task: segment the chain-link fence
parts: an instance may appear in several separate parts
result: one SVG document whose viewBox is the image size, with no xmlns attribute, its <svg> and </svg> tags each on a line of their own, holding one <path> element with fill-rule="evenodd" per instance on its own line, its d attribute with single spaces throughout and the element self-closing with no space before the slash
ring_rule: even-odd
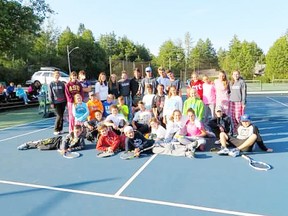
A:
<svg viewBox="0 0 288 216">
<path fill-rule="evenodd" d="M 110 74 L 116 74 L 118 79 L 122 78 L 121 77 L 121 73 L 122 71 L 126 71 L 128 74 L 129 78 L 132 78 L 133 76 L 133 72 L 134 68 L 139 68 L 142 74 L 142 77 L 146 76 L 145 75 L 145 69 L 146 67 L 151 65 L 151 62 L 133 62 L 122 60 L 111 60 L 109 66 L 110 64 Z"/>
</svg>

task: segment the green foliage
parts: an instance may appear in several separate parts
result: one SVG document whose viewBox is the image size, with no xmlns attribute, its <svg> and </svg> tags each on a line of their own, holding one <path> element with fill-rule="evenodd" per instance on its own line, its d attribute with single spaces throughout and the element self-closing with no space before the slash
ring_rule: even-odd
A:
<svg viewBox="0 0 288 216">
<path fill-rule="evenodd" d="M 242 76 L 246 79 L 252 79 L 252 78 L 254 74 L 254 68 L 257 61 L 263 61 L 263 51 L 259 48 L 255 42 L 250 42 L 250 43 L 246 41 L 241 42 L 236 35 L 235 35 L 231 41 L 229 46 L 229 50 L 227 52 L 223 50 L 218 50 L 219 63 L 222 69 L 223 69 L 229 73 L 233 72 L 234 70 L 238 70 L 240 71 Z"/>
<path fill-rule="evenodd" d="M 270 81 L 274 79 L 281 79 L 288 78 L 287 67 L 288 69 L 288 35 L 279 38 L 270 49 L 266 57 L 262 51 L 255 42 L 240 41 L 236 35 L 231 39 L 228 50 L 219 49 L 217 55 L 212 43 L 209 39 L 204 40 L 199 39 L 195 47 L 192 47 L 192 39 L 189 32 L 185 33 L 184 47 L 181 42 L 175 43 L 171 40 L 165 41 L 161 46 L 157 57 L 153 56 L 150 52 L 144 45 L 136 44 L 126 36 L 121 37 L 117 37 L 114 32 L 101 35 L 98 40 L 95 39 L 91 30 L 85 28 L 84 24 L 80 23 L 76 34 L 71 31 L 69 27 L 62 32 L 58 31 L 52 23 L 45 29 L 40 27 L 45 18 L 53 12 L 45 0 L 30 0 L 26 1 L 18 0 L 0 0 L 0 72 L 1 78 L 8 82 L 13 79 L 20 83 L 30 78 L 31 74 L 42 66 L 55 66 L 68 71 L 67 56 L 67 46 L 69 51 L 76 47 L 80 47 L 69 54 L 70 58 L 72 70 L 78 71 L 84 69 L 87 73 L 87 77 L 91 79 L 96 78 L 100 71 L 109 71 L 109 57 L 113 60 L 119 60 L 118 65 L 121 70 L 123 62 L 133 62 L 133 66 L 140 65 L 142 70 L 152 61 L 153 70 L 156 71 L 156 67 L 161 66 L 172 69 L 177 77 L 181 77 L 182 71 L 208 69 L 212 68 L 223 69 L 229 73 L 236 69 L 240 70 L 242 76 L 246 79 L 252 79 L 256 61 L 260 64 L 266 64 L 265 77 L 258 77 L 263 81 Z"/>
<path fill-rule="evenodd" d="M 23 1 L 16 1 L 0 0 L 0 30 L 0 49 L 8 55 L 12 56 L 19 55 L 17 47 L 23 48 L 23 38 L 27 39 L 32 35 L 36 35 L 40 29 L 40 25 L 48 13 L 52 12 L 47 4 L 46 5 L 44 0 L 30 0 L 30 4 L 23 5 L 19 2 Z"/>
<path fill-rule="evenodd" d="M 168 40 L 161 45 L 158 57 L 154 61 L 157 66 L 161 66 L 165 68 L 166 69 L 170 69 L 173 71 L 174 71 L 176 77 L 180 77 L 180 71 L 183 71 L 185 67 L 184 62 L 185 64 L 185 56 L 183 48 L 179 46 L 177 46 L 170 40 Z"/>
<path fill-rule="evenodd" d="M 118 43 L 116 37 L 116 35 L 113 31 L 112 33 L 106 34 L 101 35 L 99 39 L 99 44 L 102 49 L 105 50 L 107 58 L 112 56 L 116 56 L 118 51 L 117 44 Z"/>
<path fill-rule="evenodd" d="M 267 77 L 270 79 L 287 79 L 288 77 L 288 34 L 286 34 L 278 39 L 269 50 L 267 54 L 266 59 L 265 77 Z"/>
<path fill-rule="evenodd" d="M 203 41 L 202 39 L 199 39 L 196 45 L 192 50 L 189 59 L 189 65 L 194 71 L 198 70 L 214 68 L 218 68 L 218 61 L 215 49 L 214 49 L 212 44 L 210 40 L 208 39 L 205 40 L 207 41 Z"/>
</svg>

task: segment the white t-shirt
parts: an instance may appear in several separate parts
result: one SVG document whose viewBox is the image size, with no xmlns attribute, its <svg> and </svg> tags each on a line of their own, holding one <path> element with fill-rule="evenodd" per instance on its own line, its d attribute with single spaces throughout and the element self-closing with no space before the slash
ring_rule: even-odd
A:
<svg viewBox="0 0 288 216">
<path fill-rule="evenodd" d="M 99 96 L 99 99 L 102 101 L 107 100 L 108 92 L 108 85 L 107 85 L 102 84 L 101 86 L 100 82 L 97 82 L 95 85 L 95 91 L 96 95 L 98 92 Z"/>
<path fill-rule="evenodd" d="M 181 97 L 177 95 L 178 96 L 172 96 L 169 98 L 166 96 L 164 104 L 163 112 L 163 116 L 167 116 L 165 117 L 170 118 L 173 113 L 173 111 L 177 109 L 178 110 L 182 111 L 183 103 L 182 99 Z"/>
<path fill-rule="evenodd" d="M 251 125 L 248 127 L 247 128 L 241 125 L 240 125 L 237 130 L 238 133 L 237 138 L 238 139 L 239 139 L 243 140 L 248 138 L 254 133 L 254 129 L 253 125 Z"/>
<path fill-rule="evenodd" d="M 152 101 L 155 95 L 156 94 L 145 94 L 142 100 L 144 102 L 145 106 L 146 109 L 148 110 L 152 110 Z"/>
<path fill-rule="evenodd" d="M 159 124 L 157 129 L 153 128 L 151 128 L 151 134 L 155 134 L 156 135 L 156 139 L 164 139 L 166 134 L 166 129 L 160 125 Z"/>
<path fill-rule="evenodd" d="M 172 137 L 176 134 L 180 134 L 179 133 L 185 125 L 187 121 L 187 117 L 186 116 L 182 116 L 181 120 L 177 122 L 169 120 L 168 121 L 167 125 L 166 126 L 166 134 L 165 138 L 167 139 L 168 138 L 174 138 Z"/>
<path fill-rule="evenodd" d="M 122 114 L 117 114 L 116 116 L 112 114 L 111 114 L 107 116 L 105 120 L 105 122 L 109 122 L 111 121 L 118 127 L 121 120 L 122 120 L 126 121 L 124 115 Z"/>
<path fill-rule="evenodd" d="M 150 111 L 143 111 L 139 110 L 141 111 L 136 112 L 134 117 L 133 120 L 133 121 L 137 122 L 141 124 L 145 124 L 149 125 L 149 122 L 152 117 L 152 115 Z"/>
</svg>

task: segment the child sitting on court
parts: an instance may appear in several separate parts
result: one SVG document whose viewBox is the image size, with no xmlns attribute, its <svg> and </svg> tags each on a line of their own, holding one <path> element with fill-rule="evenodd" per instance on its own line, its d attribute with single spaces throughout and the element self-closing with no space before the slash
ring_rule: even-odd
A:
<svg viewBox="0 0 288 216">
<path fill-rule="evenodd" d="M 166 129 L 162 126 L 160 124 L 158 120 L 154 117 L 150 120 L 150 122 L 151 132 L 149 136 L 149 138 L 154 140 L 157 141 L 163 141 L 165 137 L 166 133 Z"/>
<path fill-rule="evenodd" d="M 142 133 L 143 134 L 149 133 L 150 129 L 149 128 L 149 121 L 152 117 L 152 113 L 150 111 L 146 110 L 144 102 L 140 101 L 139 100 L 138 105 L 139 111 L 136 112 L 133 119 L 131 123 L 134 130 L 136 130 Z"/>
<path fill-rule="evenodd" d="M 146 139 L 140 132 L 136 131 L 133 130 L 133 127 L 129 126 L 126 126 L 124 129 L 124 133 L 126 137 L 125 142 L 125 151 L 133 151 L 135 156 L 139 156 L 141 150 L 147 149 L 147 150 L 143 152 L 147 153 L 152 153 L 152 148 L 154 144 L 155 141 L 153 140 Z M 152 147 L 151 148 L 151 149 L 148 148 Z"/>
<path fill-rule="evenodd" d="M 74 151 L 81 150 L 85 148 L 85 138 L 83 133 L 83 129 L 81 125 L 75 125 L 73 131 L 74 132 L 72 132 L 66 136 L 66 137 L 62 142 L 61 146 L 60 147 L 60 153 L 63 154 L 67 152 L 68 151 Z"/>
<path fill-rule="evenodd" d="M 96 139 L 97 141 L 98 132 L 97 128 L 99 124 L 101 124 L 104 120 L 102 113 L 100 110 L 96 110 L 95 113 L 95 118 L 92 120 L 84 122 L 84 126 L 86 131 L 86 139 L 91 142 L 93 143 Z"/>
<path fill-rule="evenodd" d="M 107 116 L 104 122 L 104 124 L 112 128 L 116 134 L 120 135 L 123 130 L 124 127 L 126 123 L 125 118 L 123 114 L 119 114 L 117 105 L 114 104 L 110 106 L 111 114 Z"/>
<path fill-rule="evenodd" d="M 240 119 L 240 124 L 237 130 L 238 134 L 236 138 L 232 136 L 227 135 L 225 132 L 221 132 L 220 135 L 221 150 L 217 153 L 220 155 L 228 155 L 234 157 L 236 157 L 240 155 L 240 151 L 251 151 L 254 144 L 257 143 L 261 150 L 268 152 L 272 152 L 274 150 L 266 147 L 263 142 L 262 137 L 261 137 L 258 129 L 257 126 L 253 125 L 251 122 L 250 116 L 246 114 L 244 114 Z M 230 150 L 227 147 L 227 143 L 237 147 Z"/>
<path fill-rule="evenodd" d="M 217 138 L 219 139 L 220 134 L 221 132 L 225 132 L 227 134 L 231 134 L 232 125 L 231 124 L 231 119 L 227 114 L 223 112 L 222 107 L 218 106 L 217 106 L 215 110 L 215 117 L 208 121 L 208 125 Z M 218 140 L 215 143 L 216 144 L 220 144 L 220 141 Z"/>
<path fill-rule="evenodd" d="M 98 141 L 96 147 L 97 150 L 102 152 L 106 152 L 113 153 L 117 151 L 120 145 L 120 136 L 111 130 L 109 130 L 108 126 L 101 124 L 103 125 L 98 126 L 98 132 L 100 136 L 99 135 Z"/>
</svg>

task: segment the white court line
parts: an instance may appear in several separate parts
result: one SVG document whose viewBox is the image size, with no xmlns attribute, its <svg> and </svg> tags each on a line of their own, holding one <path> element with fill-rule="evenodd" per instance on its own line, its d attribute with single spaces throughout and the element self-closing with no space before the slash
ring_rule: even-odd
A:
<svg viewBox="0 0 288 216">
<path fill-rule="evenodd" d="M 0 140 L 0 142 L 9 140 L 20 137 L 35 133 L 41 131 L 46 130 L 55 126 L 50 126 L 48 127 L 34 131 L 19 135 L 3 139 Z"/>
<path fill-rule="evenodd" d="M 270 97 L 266 97 L 269 99 L 284 106 L 287 107 L 288 107 L 288 105 L 281 102 Z"/>
<path fill-rule="evenodd" d="M 157 155 L 158 154 L 154 154 L 139 170 L 121 187 L 115 194 L 115 196 L 119 196 L 132 182 L 144 169 L 148 166 Z"/>
<path fill-rule="evenodd" d="M 100 193 L 87 191 L 68 189 L 56 187 L 41 185 L 24 183 L 11 181 L 0 180 L 0 183 L 5 184 L 15 185 L 34 188 L 50 190 L 71 193 L 101 197 L 110 198 L 135 202 L 147 203 L 152 204 L 181 208 L 197 210 L 211 212 L 225 214 L 229 215 L 246 216 L 264 216 L 262 215 L 250 213 L 233 211 L 220 209 L 204 207 L 192 205 L 177 203 L 170 202 L 164 201 L 154 200 L 139 198 L 123 196 L 118 196 L 110 194 Z"/>
<path fill-rule="evenodd" d="M 17 127 L 19 127 L 31 124 L 40 122 L 45 121 L 47 121 L 53 118 L 47 118 L 47 119 L 40 120 L 27 123 L 25 123 L 17 125 L 10 127 L 0 129 L 0 131 L 11 129 Z M 52 117 L 54 118 L 56 117 Z"/>
</svg>

